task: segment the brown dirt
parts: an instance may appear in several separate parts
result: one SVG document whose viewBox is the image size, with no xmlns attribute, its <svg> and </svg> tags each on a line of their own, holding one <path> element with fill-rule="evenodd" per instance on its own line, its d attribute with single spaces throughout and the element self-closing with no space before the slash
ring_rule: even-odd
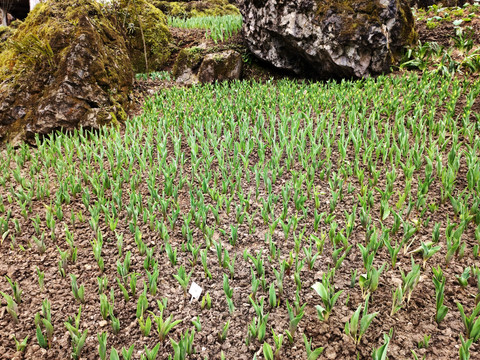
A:
<svg viewBox="0 0 480 360">
<path fill-rule="evenodd" d="M 426 21 L 419 21 L 417 24 L 417 30 L 419 34 L 419 39 L 423 42 L 436 42 L 443 46 L 448 47 L 453 45 L 452 37 L 455 33 L 455 28 L 453 24 L 449 22 L 442 22 L 437 28 L 433 29 L 428 29 L 426 25 Z M 476 44 L 480 44 L 480 18 L 475 18 L 469 23 L 465 23 L 461 26 L 464 28 L 468 26 L 471 26 L 473 30 L 472 35 L 473 33 L 472 39 L 473 38 Z"/>
<path fill-rule="evenodd" d="M 8 204 L 9 184 L 16 184 L 12 177 L 0 191 L 6 206 L 20 222 L 22 232 L 14 237 L 17 245 L 13 251 L 7 238 L 0 246 L 0 291 L 11 293 L 5 274 L 20 283 L 23 294 L 19 310 L 20 324 L 13 323 L 4 306 L 0 307 L 0 359 L 65 359 L 69 357 L 71 345 L 63 323 L 69 315 L 75 315 L 80 305 L 72 296 L 70 279 L 60 277 L 57 265 L 59 257 L 56 245 L 66 251 L 64 224 L 74 233 L 75 244 L 78 248 L 78 261 L 74 264 L 69 263 L 67 273 L 77 274 L 79 284 L 85 286 L 86 300 L 82 306 L 81 329 L 90 329 L 81 359 L 98 359 L 96 333 L 109 331 L 107 350 L 112 346 L 118 349 L 135 344 L 134 358 L 138 360 L 145 344 L 150 350 L 158 341 L 155 329 L 149 338 L 142 336 L 135 317 L 136 299 L 124 300 L 115 280 L 118 276 L 116 268 L 117 254 L 115 233 L 110 230 L 101 215 L 100 228 L 105 242 L 102 254 L 105 261 L 105 271 L 101 274 L 93 257 L 90 241 L 96 236 L 88 223 L 89 213 L 80 196 L 72 197 L 71 203 L 63 205 L 64 221 L 57 221 L 55 231 L 57 240 L 51 240 L 46 225 L 45 206 L 50 205 L 54 198 L 33 201 L 31 214 L 24 220 L 16 203 Z M 455 279 L 467 265 L 480 264 L 470 255 L 453 261 L 450 267 L 444 268 L 445 249 L 435 255 L 424 271 L 408 307 L 390 317 L 392 284 L 400 282 L 399 269 L 409 269 L 410 255 L 400 254 L 394 271 L 388 266 L 390 257 L 383 247 L 376 257 L 376 264 L 387 263 L 378 288 L 370 302 L 370 312 L 378 311 L 383 315 L 375 319 L 360 345 L 354 346 L 343 331 L 344 325 L 362 299 L 358 283 L 353 290 L 349 288 L 351 269 L 362 269 L 362 260 L 355 244 L 364 242 L 365 230 L 359 225 L 358 220 L 349 243 L 354 245 L 335 281 L 337 289 L 345 289 L 328 323 L 319 322 L 314 307 L 320 300 L 309 287 L 331 266 L 331 248 L 327 239 L 325 251 L 317 260 L 312 270 L 303 269 L 301 299 L 308 304 L 293 346 L 285 338 L 282 359 L 306 358 L 301 333 L 313 338 L 314 347 L 325 346 L 321 359 L 343 359 L 370 358 L 371 350 L 382 343 L 382 334 L 394 328 L 393 338 L 389 348 L 389 359 L 411 359 L 410 349 L 414 349 L 420 358 L 454 359 L 458 356 L 459 333 L 465 333 L 455 303 L 471 304 L 476 285 L 472 277 L 467 289 L 460 289 Z M 240 226 L 238 243 L 234 249 L 227 241 L 223 244 L 232 257 L 236 252 L 235 277 L 229 282 L 234 289 L 235 314 L 229 316 L 221 281 L 224 271 L 219 265 L 214 252 L 209 253 L 208 266 L 214 280 L 205 279 L 200 259 L 194 268 L 193 279 L 209 292 L 213 300 L 213 310 L 201 310 L 198 302 L 190 303 L 172 275 L 175 271 L 166 258 L 159 233 L 140 220 L 138 224 L 147 247 L 155 247 L 154 257 L 159 261 L 160 276 L 157 296 L 150 296 L 149 309 L 158 314 L 155 298 L 169 297 L 167 314 L 183 321 L 170 335 L 177 340 L 181 332 L 193 327 L 189 321 L 197 316 L 201 316 L 202 330 L 195 335 L 196 354 L 191 359 L 218 359 L 222 350 L 229 359 L 263 358 L 260 344 L 255 341 L 248 346 L 244 342 L 247 325 L 255 314 L 247 299 L 250 292 L 250 261 L 244 261 L 242 254 L 245 248 L 252 254 L 263 248 L 267 285 L 275 280 L 272 268 L 267 259 L 268 249 L 263 241 L 267 229 L 260 215 L 261 203 L 252 200 L 250 214 L 258 212 L 254 220 L 257 230 L 250 236 L 246 225 Z M 35 338 L 34 315 L 41 310 L 41 301 L 46 297 L 52 302 L 52 317 L 55 329 L 52 348 L 47 351 L 39 347 Z M 109 287 L 115 291 L 115 315 L 120 319 L 121 331 L 116 335 L 112 334 L 110 321 L 103 322 L 99 310 L 97 277 L 107 275 Z M 444 321 L 437 327 L 433 317 L 435 299 L 430 266 L 441 264 L 447 279 L 445 304 L 450 310 Z M 121 208 L 116 232 L 124 234 L 124 252 L 132 251 L 132 271 L 144 274 L 143 261 L 128 227 L 129 221 L 126 210 Z M 417 242 L 429 240 L 435 221 L 445 223 L 446 216 L 454 218 L 451 206 L 447 202 L 431 215 L 430 221 L 415 237 Z M 38 214 L 41 219 L 41 230 L 47 233 L 47 251 L 43 254 L 28 246 L 35 233 L 30 218 Z M 144 103 L 144 97 L 160 89 L 175 86 L 169 82 L 138 82 L 134 97 L 139 105 Z M 269 325 L 279 333 L 289 325 L 283 299 L 281 307 L 271 309 L 267 303 L 265 309 L 270 312 Z M 188 265 L 192 255 L 180 251 L 184 242 L 180 224 L 169 232 L 171 245 L 179 247 L 179 264 Z M 356 190 L 341 201 L 335 211 L 341 228 L 344 210 L 350 211 L 357 199 L 359 184 L 352 180 Z M 277 228 L 273 236 L 284 255 L 293 248 L 293 238 L 283 242 L 283 232 Z M 292 272 L 286 276 L 284 299 L 294 300 L 295 283 Z M 179 194 L 180 213 L 186 214 L 190 207 L 190 196 L 186 186 Z M 202 41 L 200 32 L 193 30 L 177 48 L 191 46 Z M 13 334 L 18 339 L 30 336 L 25 354 L 15 352 Z M 429 201 L 439 203 L 441 185 L 436 178 L 429 192 Z M 233 209 L 229 215 L 225 212 L 220 214 L 221 228 L 226 229 L 236 222 Z M 217 340 L 217 332 L 229 318 L 232 322 L 226 342 Z M 148 186 L 134 170 L 130 177 L 140 177 L 137 191 L 146 199 L 149 195 Z M 159 359 L 165 359 L 173 349 L 167 340 L 160 346 Z M 45 292 L 38 288 L 36 267 L 45 272 Z M 286 174 L 273 185 L 273 192 L 279 196 L 284 181 L 291 178 Z M 471 227 L 464 235 L 469 250 L 476 243 Z M 418 349 L 417 343 L 427 334 L 432 336 L 428 349 Z M 480 359 L 480 345 L 475 343 L 471 349 L 472 359 Z M 311 234 L 312 212 L 298 226 L 309 225 L 306 235 Z M 122 200 L 125 205 L 129 202 L 130 184 L 125 184 Z M 195 242 L 203 243 L 203 233 L 193 225 Z M 328 211 L 329 195 L 324 195 L 319 211 Z M 84 221 L 70 221 L 70 213 L 83 213 Z M 465 171 L 461 171 L 458 189 L 465 186 Z M 395 190 L 403 190 L 401 174 L 395 184 Z M 328 179 L 316 183 L 317 187 L 328 189 Z M 455 114 L 460 114 L 465 98 L 461 97 Z M 50 190 L 53 195 L 59 183 L 52 181 Z M 252 191 L 250 184 L 243 181 L 244 192 Z M 184 137 L 181 147 L 189 154 L 187 142 Z M 385 188 L 385 180 L 380 176 L 378 188 Z M 310 198 L 305 205 L 314 209 L 314 201 Z M 448 38 L 440 30 L 435 39 Z M 266 190 L 262 183 L 260 197 L 266 197 Z M 97 200 L 90 186 L 91 204 Z M 378 214 L 378 198 L 371 213 Z M 212 164 L 212 173 L 220 170 L 218 164 Z M 446 110 L 441 106 L 436 116 L 442 116 Z M 210 213 L 207 223 L 212 226 L 214 220 Z M 480 112 L 478 100 L 472 110 Z M 321 230 L 328 231 L 329 226 L 322 223 Z M 420 27 L 423 42 L 428 38 Z M 294 206 L 290 204 L 289 214 L 294 215 Z M 98 165 L 93 165 L 92 173 L 98 171 Z M 23 168 L 28 169 L 31 163 L 29 159 Z M 50 167 L 52 179 L 57 176 Z M 411 193 L 417 193 L 415 182 Z M 273 345 L 270 333 L 266 339 Z M 106 197 L 112 197 L 111 191 L 107 190 Z M 27 251 L 19 250 L 18 245 L 22 245 Z M 252 155 L 251 163 L 259 159 Z M 391 227 L 391 220 L 383 223 Z M 181 40 L 182 34 L 173 34 Z M 217 231 L 214 238 L 221 239 Z M 142 289 L 139 279 L 138 292 Z M 11 168 L 16 167 L 12 159 Z"/>
</svg>

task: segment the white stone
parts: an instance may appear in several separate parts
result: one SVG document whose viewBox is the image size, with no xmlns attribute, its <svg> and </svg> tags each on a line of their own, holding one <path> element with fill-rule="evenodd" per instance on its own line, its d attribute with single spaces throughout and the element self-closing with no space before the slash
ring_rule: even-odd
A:
<svg viewBox="0 0 480 360">
<path fill-rule="evenodd" d="M 193 281 L 189 290 L 189 293 L 192 297 L 191 301 L 192 300 L 198 300 L 201 294 L 203 289 L 197 284 L 194 282 Z"/>
</svg>

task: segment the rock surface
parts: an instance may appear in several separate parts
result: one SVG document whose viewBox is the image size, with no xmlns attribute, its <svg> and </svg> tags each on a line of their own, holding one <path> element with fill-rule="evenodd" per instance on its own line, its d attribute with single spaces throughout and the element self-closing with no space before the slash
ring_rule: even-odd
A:
<svg viewBox="0 0 480 360">
<path fill-rule="evenodd" d="M 237 52 L 233 50 L 228 50 L 217 53 L 207 54 L 201 64 L 198 73 L 198 78 L 201 83 L 212 83 L 216 81 L 236 80 L 240 78 L 243 64 L 241 55 Z"/>
<path fill-rule="evenodd" d="M 226 0 L 209 0 L 187 1 L 189 2 L 181 1 L 152 0 L 152 4 L 159 8 L 164 13 L 172 16 L 186 18 L 202 16 L 240 15 L 240 11 Z"/>
<path fill-rule="evenodd" d="M 248 47 L 256 56 L 278 68 L 325 78 L 332 77 L 364 77 L 389 71 L 390 67 L 399 56 L 405 46 L 415 43 L 417 36 L 414 27 L 414 21 L 410 8 L 402 0 L 344 0 L 340 1 L 298 0 L 238 0 L 238 5 L 244 18 L 244 32 Z"/>
<path fill-rule="evenodd" d="M 410 6 L 416 6 L 419 8 L 426 8 L 429 6 L 436 4 L 440 6 L 447 6 L 451 7 L 458 6 L 460 7 L 467 3 L 473 3 L 476 1 L 474 0 L 410 0 Z"/>
<path fill-rule="evenodd" d="M 199 68 L 206 53 L 206 48 L 205 44 L 200 44 L 202 45 L 189 48 L 182 49 L 177 56 L 176 60 L 172 69 L 172 75 L 176 82 L 188 85 L 197 84 L 199 81 L 197 76 Z"/>
<path fill-rule="evenodd" d="M 241 54 L 233 50 L 226 50 L 215 52 L 208 51 L 205 45 L 184 49 L 180 52 L 174 65 L 172 70 L 172 74 L 178 84 L 190 85 L 200 83 L 212 83 L 216 81 L 223 81 L 240 79 L 243 63 Z"/>
<path fill-rule="evenodd" d="M 133 72 L 123 33 L 117 28 L 115 15 L 106 11 L 102 5 L 93 0 L 66 0 L 61 2 L 49 0 L 35 8 L 10 38 L 5 48 L 0 54 L 0 141 L 5 140 L 16 143 L 22 140 L 32 140 L 34 134 L 47 134 L 59 129 L 72 130 L 79 127 L 98 128 L 105 124 L 117 122 L 126 118 L 125 109 L 128 105 L 128 94 L 133 86 Z"/>
<path fill-rule="evenodd" d="M 14 30 L 9 27 L 4 26 L 0 26 L 0 51 L 1 53 L 6 46 L 7 42 L 7 41 L 12 35 L 14 31 Z"/>
</svg>

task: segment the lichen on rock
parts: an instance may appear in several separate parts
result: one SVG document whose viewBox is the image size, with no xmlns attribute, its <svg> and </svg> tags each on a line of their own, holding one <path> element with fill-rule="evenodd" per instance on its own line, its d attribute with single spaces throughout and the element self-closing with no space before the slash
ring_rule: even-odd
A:
<svg viewBox="0 0 480 360">
<path fill-rule="evenodd" d="M 97 128 L 109 123 L 125 120 L 126 114 L 125 110 L 129 105 L 128 94 L 133 86 L 133 73 L 124 35 L 117 21 L 117 16 L 106 7 L 94 0 L 67 0 L 63 1 L 47 0 L 35 8 L 9 39 L 0 55 L 0 140 L 15 142 L 32 139 L 35 133 L 46 134 L 58 129 L 70 130 L 80 127 Z"/>
<path fill-rule="evenodd" d="M 134 0 L 130 1 L 124 0 L 120 0 L 120 7 L 123 13 L 120 20 L 125 23 L 127 33 L 128 47 L 133 66 L 135 72 L 140 73 L 151 71 L 160 70 L 169 58 L 171 52 L 169 44 L 172 38 L 167 26 L 166 16 L 157 8 L 147 1 L 143 0 Z M 145 52 L 148 58 L 145 61 Z"/>
<path fill-rule="evenodd" d="M 239 0 L 238 4 L 244 19 L 244 31 L 247 45 L 254 55 L 279 68 L 293 71 L 298 73 L 305 72 L 318 77 L 363 77 L 388 72 L 391 66 L 401 54 L 404 47 L 415 43 L 417 37 L 414 26 L 414 20 L 410 9 L 403 0 L 296 0 L 288 1 L 262 0 Z"/>
</svg>

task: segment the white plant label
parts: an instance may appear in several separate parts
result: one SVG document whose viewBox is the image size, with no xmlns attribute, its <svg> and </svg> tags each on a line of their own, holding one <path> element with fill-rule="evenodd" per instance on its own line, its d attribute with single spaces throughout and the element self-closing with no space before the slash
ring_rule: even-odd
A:
<svg viewBox="0 0 480 360">
<path fill-rule="evenodd" d="M 197 284 L 194 282 L 192 282 L 192 284 L 189 290 L 189 294 L 192 296 L 191 301 L 194 299 L 197 300 L 199 299 L 203 289 Z"/>
</svg>

